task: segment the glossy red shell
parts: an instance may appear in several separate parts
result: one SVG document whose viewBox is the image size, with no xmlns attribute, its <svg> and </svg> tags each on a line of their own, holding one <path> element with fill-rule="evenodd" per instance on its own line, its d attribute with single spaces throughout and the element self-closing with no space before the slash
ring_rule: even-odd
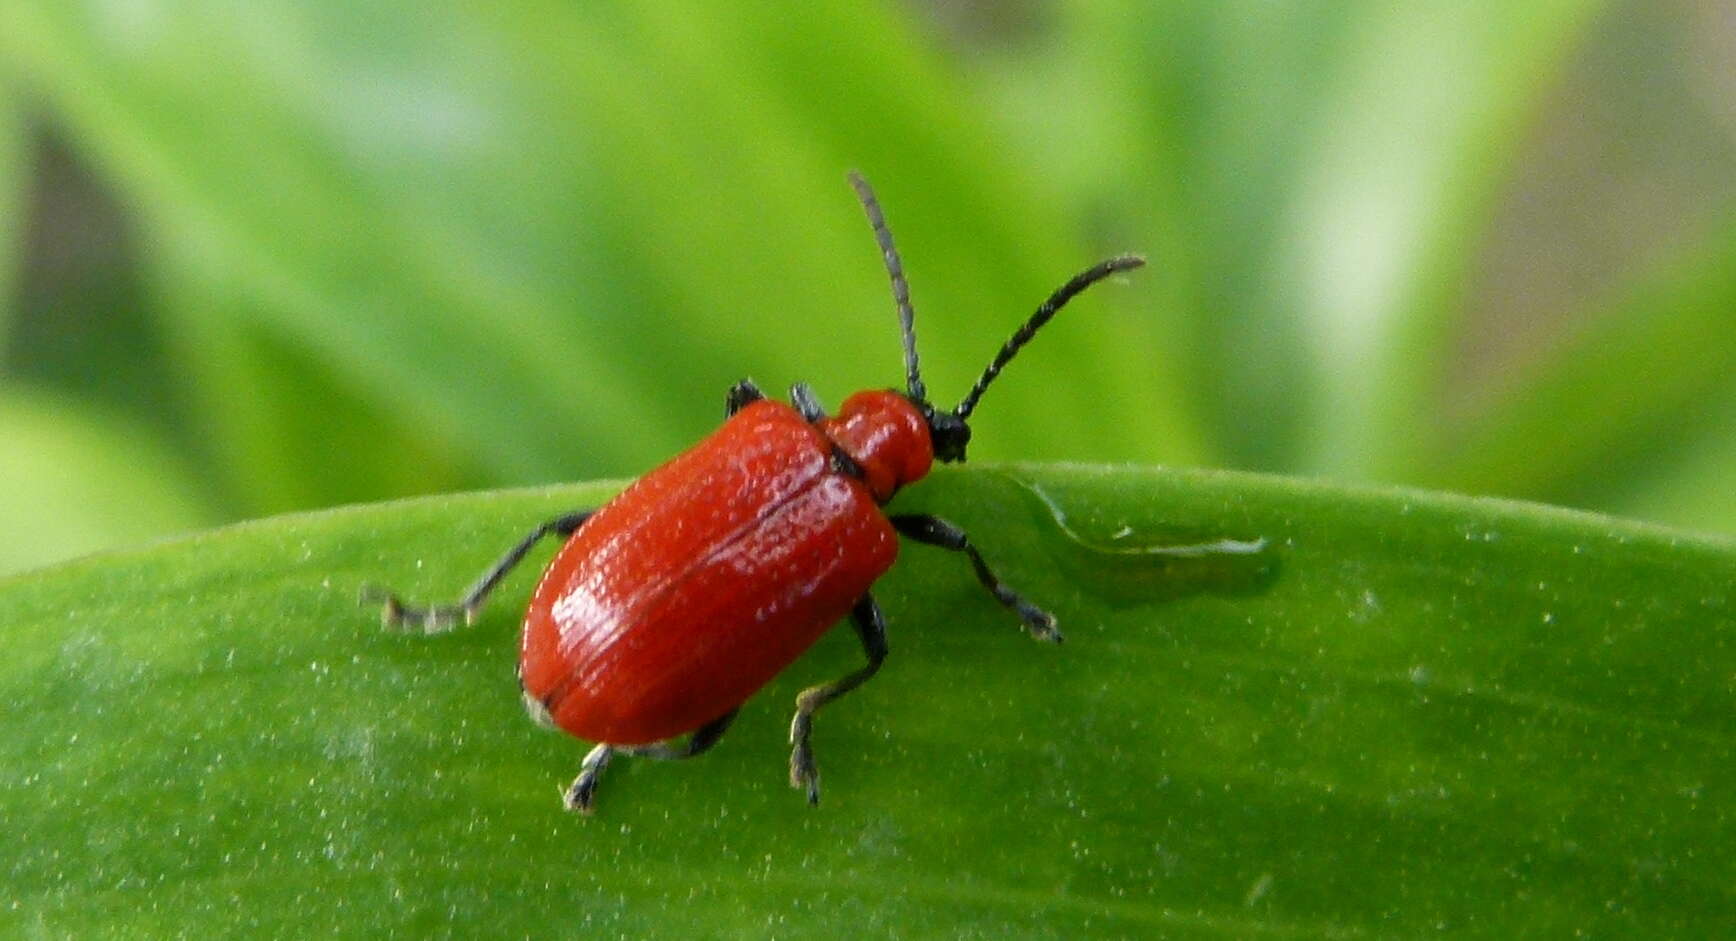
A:
<svg viewBox="0 0 1736 941">
<path fill-rule="evenodd" d="M 917 467 L 926 474 L 932 455 L 920 414 L 896 393 L 861 393 L 837 417 L 811 425 L 789 406 L 762 399 L 745 407 L 701 443 L 637 481 L 588 520 L 566 543 L 546 570 L 526 613 L 521 649 L 521 680 L 527 693 L 545 704 L 558 727 L 589 741 L 625 745 L 649 743 L 685 734 L 739 706 L 842 618 L 894 561 L 897 536 L 878 506 Z M 875 487 L 837 471 L 831 455 L 834 440 L 861 463 Z"/>
</svg>

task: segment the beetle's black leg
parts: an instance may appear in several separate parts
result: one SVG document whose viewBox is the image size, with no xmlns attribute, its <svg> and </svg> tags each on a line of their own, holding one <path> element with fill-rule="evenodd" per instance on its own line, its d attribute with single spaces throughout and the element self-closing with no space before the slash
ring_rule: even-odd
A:
<svg viewBox="0 0 1736 941">
<path fill-rule="evenodd" d="M 1018 614 L 1034 638 L 1059 643 L 1063 638 L 1057 628 L 1054 616 L 1030 603 L 1000 580 L 988 567 L 963 530 L 951 523 L 933 516 L 922 514 L 890 515 L 889 520 L 900 533 L 917 541 L 964 553 L 969 557 L 979 582 L 1002 604 Z"/>
<path fill-rule="evenodd" d="M 487 597 L 504 577 L 540 539 L 547 535 L 571 536 L 594 512 L 588 510 L 572 512 L 545 522 L 511 549 L 473 584 L 456 604 L 421 607 L 406 606 L 395 594 L 377 586 L 364 585 L 360 592 L 360 604 L 378 603 L 382 605 L 381 622 L 387 628 L 419 629 L 428 634 L 440 633 L 472 622 Z"/>
<path fill-rule="evenodd" d="M 613 755 L 614 747 L 604 744 L 598 744 L 590 751 L 582 761 L 580 773 L 564 796 L 564 803 L 567 809 L 588 815 L 592 811 L 598 779 Z"/>
<path fill-rule="evenodd" d="M 704 753 L 712 748 L 728 729 L 738 713 L 738 709 L 733 709 L 724 715 L 709 722 L 695 731 L 679 746 L 667 741 L 644 746 L 616 746 L 616 750 L 639 757 L 646 757 L 661 760 L 679 760 L 693 757 Z"/>
<path fill-rule="evenodd" d="M 733 416 L 749 403 L 765 398 L 764 394 L 751 379 L 743 379 L 732 385 L 726 396 L 726 418 Z"/>
<path fill-rule="evenodd" d="M 868 661 L 865 666 L 833 682 L 808 688 L 797 696 L 797 712 L 792 721 L 790 735 L 792 750 L 790 762 L 790 780 L 793 787 L 805 790 L 810 806 L 819 803 L 819 778 L 811 747 L 812 717 L 819 708 L 858 687 L 878 671 L 888 654 L 885 623 L 881 613 L 871 596 L 865 594 L 853 608 L 851 618 Z"/>
<path fill-rule="evenodd" d="M 733 722 L 739 710 L 733 709 L 724 715 L 707 723 L 690 735 L 684 743 L 678 746 L 663 742 L 642 746 L 614 746 L 599 744 L 588 753 L 581 766 L 581 772 L 566 792 L 564 800 L 567 809 L 589 814 L 593 808 L 598 779 L 614 753 L 624 753 L 636 756 L 665 760 L 680 760 L 702 754 L 714 746 Z"/>
<path fill-rule="evenodd" d="M 805 383 L 799 382 L 792 385 L 790 391 L 790 397 L 793 405 L 806 421 L 813 422 L 818 421 L 826 417 L 826 410 L 811 387 Z"/>
</svg>

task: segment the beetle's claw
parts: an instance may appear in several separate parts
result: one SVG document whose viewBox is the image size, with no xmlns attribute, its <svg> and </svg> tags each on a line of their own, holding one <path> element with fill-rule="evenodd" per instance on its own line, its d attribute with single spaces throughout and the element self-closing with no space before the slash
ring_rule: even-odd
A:
<svg viewBox="0 0 1736 941">
<path fill-rule="evenodd" d="M 562 798 L 565 809 L 586 816 L 591 816 L 594 812 L 594 802 L 597 779 L 596 775 L 586 772 L 580 775 L 570 787 L 562 791 Z"/>
<path fill-rule="evenodd" d="M 792 787 L 805 792 L 808 804 L 812 806 L 819 806 L 819 777 L 810 749 L 802 748 L 792 754 L 790 781 Z"/>
</svg>

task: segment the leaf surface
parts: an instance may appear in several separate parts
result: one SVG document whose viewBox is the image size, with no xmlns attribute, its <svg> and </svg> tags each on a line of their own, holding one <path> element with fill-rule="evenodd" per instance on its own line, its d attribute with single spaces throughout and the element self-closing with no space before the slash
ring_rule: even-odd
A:
<svg viewBox="0 0 1736 941">
<path fill-rule="evenodd" d="M 1035 645 L 975 584 L 962 558 L 912 545 L 876 590 L 890 624 L 893 656 L 876 680 L 822 712 L 815 728 L 825 800 L 812 810 L 785 783 L 787 710 L 797 689 L 859 663 L 849 631 L 835 631 L 756 699 L 715 752 L 678 765 L 624 759 L 609 768 L 594 819 L 566 815 L 557 800 L 585 746 L 524 719 L 513 680 L 517 614 L 545 546 L 471 629 L 437 637 L 385 634 L 354 597 L 366 580 L 444 601 L 542 518 L 605 498 L 611 484 L 451 496 L 268 519 L 0 581 L 7 658 L 0 679 L 9 732 L 0 742 L 0 828 L 10 835 L 0 932 L 165 934 L 194 927 L 212 933 L 765 935 L 1108 936 L 1412 935 L 1441 928 L 1488 934 L 1712 935 L 1736 919 L 1728 779 L 1736 733 L 1732 607 L 1736 549 L 1728 542 L 1535 506 L 1229 474 L 1070 466 L 1012 465 L 943 471 L 899 498 L 896 510 L 938 512 L 966 527 L 1002 576 L 1061 616 L 1065 646 Z M 1261 552 L 1224 553 L 1224 539 L 1265 543 Z"/>
</svg>

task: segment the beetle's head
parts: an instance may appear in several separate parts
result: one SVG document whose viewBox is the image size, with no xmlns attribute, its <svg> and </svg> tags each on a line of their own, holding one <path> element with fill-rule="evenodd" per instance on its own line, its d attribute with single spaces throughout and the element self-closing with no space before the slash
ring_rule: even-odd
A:
<svg viewBox="0 0 1736 941">
<path fill-rule="evenodd" d="M 1139 255 L 1114 256 L 1079 273 L 1051 294 L 1035 312 L 1000 349 L 958 406 L 949 411 L 937 409 L 929 401 L 919 373 L 913 323 L 914 314 L 902 265 L 880 207 L 870 185 L 854 171 L 848 176 L 867 214 L 889 274 L 900 321 L 907 378 L 906 396 L 918 407 L 928 425 L 935 459 L 946 462 L 963 462 L 971 433 L 967 421 L 981 396 L 1010 360 L 1068 301 L 1089 286 L 1113 274 L 1138 268 L 1146 262 Z"/>
<path fill-rule="evenodd" d="M 971 430 L 965 420 L 954 413 L 935 409 L 926 403 L 919 403 L 928 426 L 935 459 L 944 462 L 963 462 L 966 457 L 966 449 L 971 436 Z"/>
</svg>

